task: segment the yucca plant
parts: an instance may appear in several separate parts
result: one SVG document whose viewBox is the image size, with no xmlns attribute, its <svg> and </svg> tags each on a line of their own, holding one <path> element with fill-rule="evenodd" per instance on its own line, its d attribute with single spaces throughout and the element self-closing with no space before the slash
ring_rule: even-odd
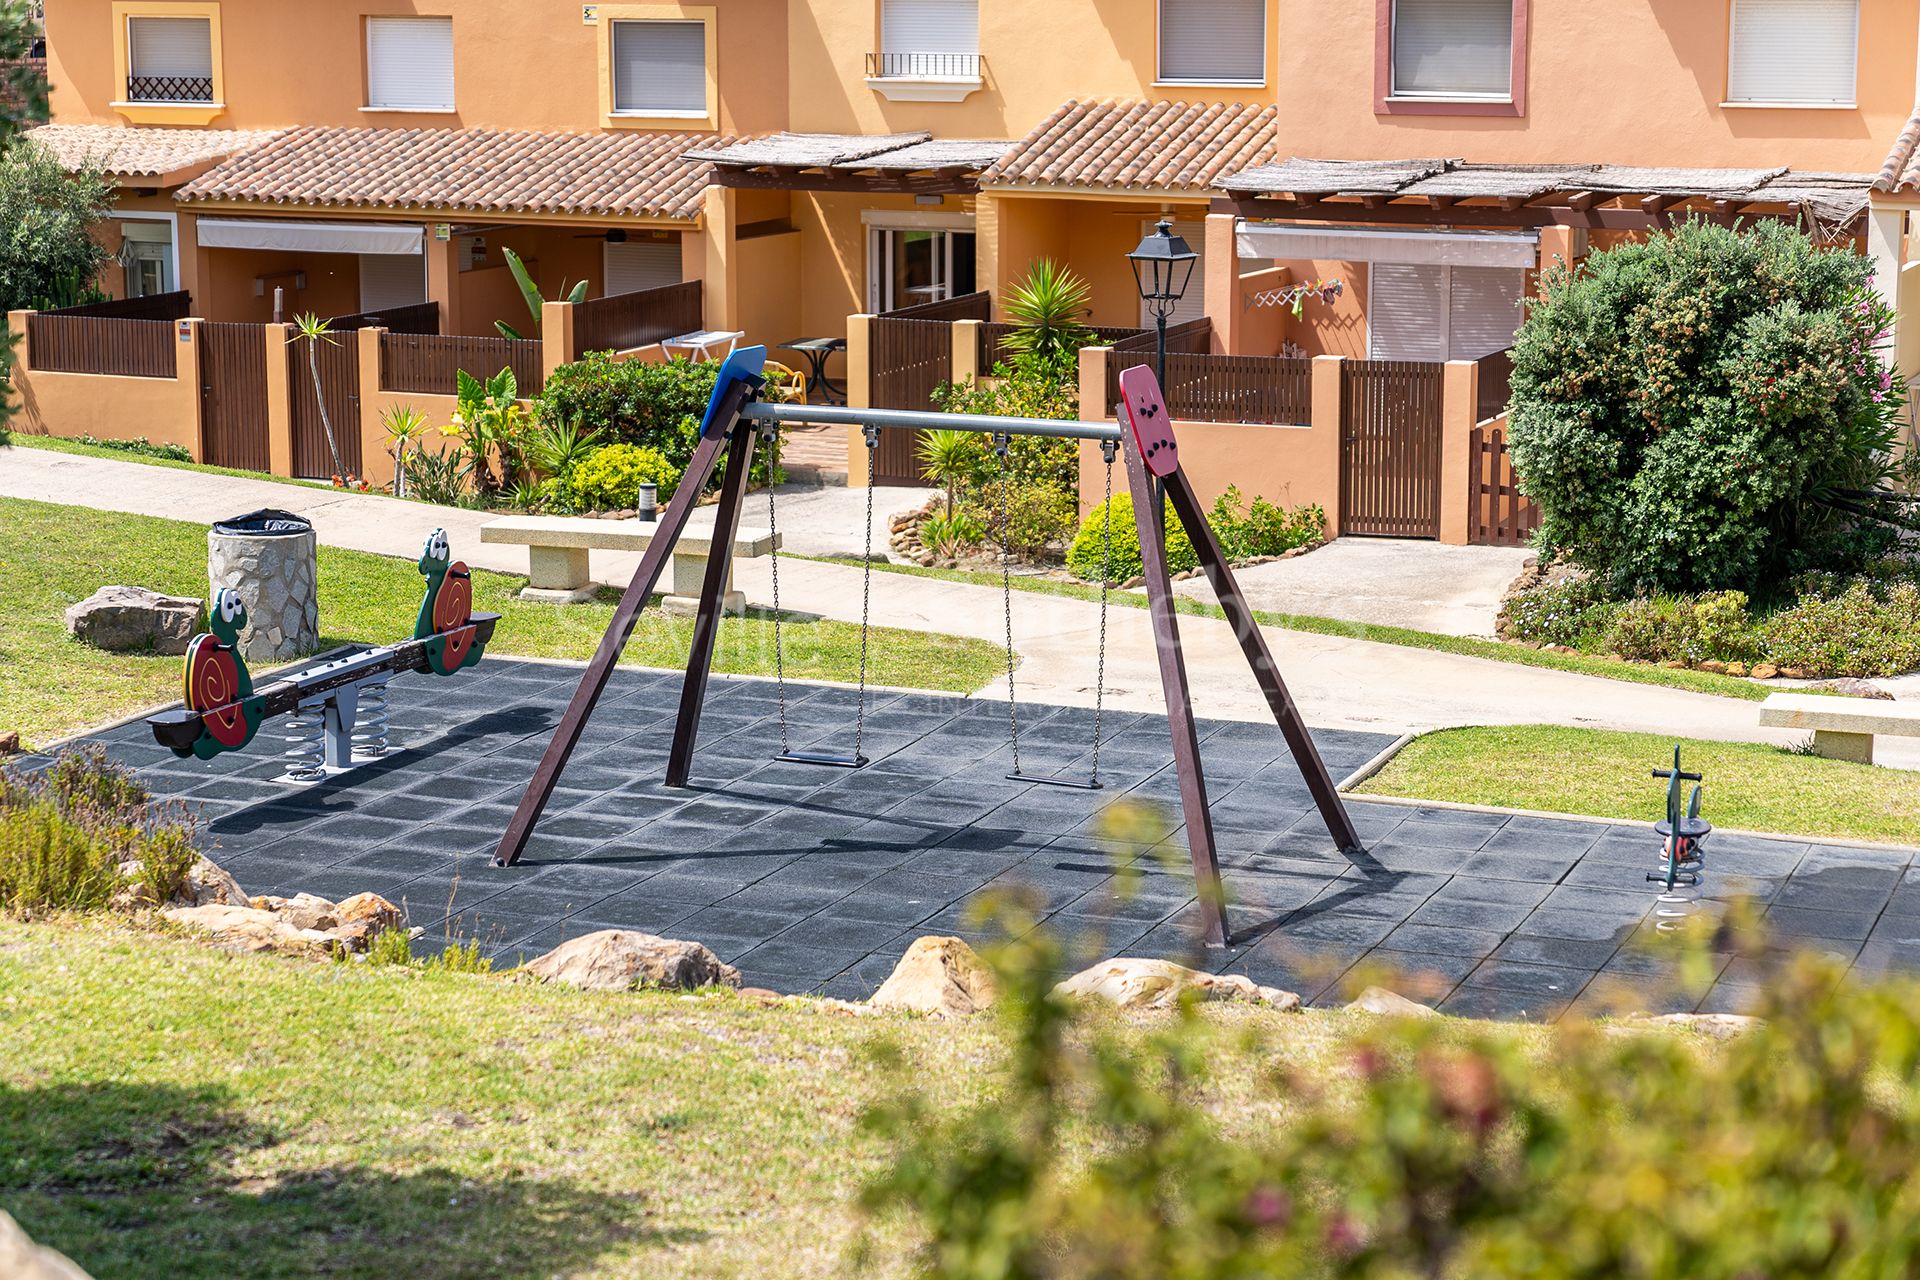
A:
<svg viewBox="0 0 1920 1280">
<path fill-rule="evenodd" d="M 321 344 L 331 345 L 337 340 L 330 327 L 330 321 L 319 317 L 313 311 L 296 316 L 294 324 L 294 340 L 306 343 L 310 374 L 327 444 L 333 464 L 333 475 L 336 482 L 344 484 L 348 477 L 331 422 L 317 361 L 317 347 Z"/>
<path fill-rule="evenodd" d="M 395 459 L 395 496 L 406 496 L 406 455 L 424 438 L 430 427 L 428 417 L 410 405 L 399 405 L 386 410 L 382 419 L 389 443 L 389 451 Z"/>
<path fill-rule="evenodd" d="M 512 249 L 503 247 L 502 253 L 532 317 L 532 332 L 538 334 L 541 323 L 545 298 L 531 276 L 522 260 Z M 588 282 L 583 280 L 569 287 L 563 282 L 560 292 L 564 301 L 576 305 L 586 300 Z M 522 339 L 525 335 L 504 320 L 494 322 L 502 336 L 512 339 Z"/>
<path fill-rule="evenodd" d="M 1085 281 L 1069 269 L 1043 257 L 1034 263 L 1025 278 L 1012 286 L 1005 295 L 1001 306 L 1014 327 L 1003 340 L 1003 346 L 1019 355 L 1028 355 L 1048 363 L 1064 360 L 1093 339 L 1094 334 L 1082 321 L 1089 310 L 1090 290 Z"/>
<path fill-rule="evenodd" d="M 978 458 L 979 448 L 976 433 L 959 430 L 942 429 L 922 432 L 916 448 L 924 477 L 945 488 L 945 517 L 950 520 L 954 514 L 958 486 L 970 473 Z"/>
</svg>

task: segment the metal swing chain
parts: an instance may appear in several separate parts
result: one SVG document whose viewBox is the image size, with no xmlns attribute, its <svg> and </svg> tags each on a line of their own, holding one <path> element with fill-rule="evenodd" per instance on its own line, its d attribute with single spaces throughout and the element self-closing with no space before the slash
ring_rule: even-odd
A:
<svg viewBox="0 0 1920 1280">
<path fill-rule="evenodd" d="M 1105 468 L 1105 496 L 1103 504 L 1103 557 L 1101 583 L 1098 653 L 1096 673 L 1096 702 L 1089 781 L 1097 785 L 1099 781 L 1099 763 L 1103 729 L 1104 673 L 1107 651 L 1109 594 L 1112 575 L 1112 530 L 1113 471 L 1117 449 L 1116 441 L 1106 440 L 1101 442 Z"/>
<path fill-rule="evenodd" d="M 999 464 L 998 509 L 1000 532 L 1003 603 L 1006 643 L 1005 648 L 1008 685 L 1008 714 L 1013 775 L 1021 774 L 1015 692 L 1015 662 L 1011 600 L 1010 571 L 1010 437 L 1002 432 L 992 435 L 993 448 Z"/>
<path fill-rule="evenodd" d="M 863 560 L 861 642 L 853 756 L 857 760 L 862 758 L 869 650 L 870 596 L 872 573 L 872 549 L 875 493 L 874 462 L 879 441 L 879 428 L 869 423 L 863 429 L 867 453 L 866 525 Z"/>
<path fill-rule="evenodd" d="M 781 755 L 790 754 L 790 748 L 785 695 L 779 583 L 779 540 L 773 479 L 777 462 L 776 450 L 779 431 L 778 424 L 769 424 L 762 432 L 767 446 L 767 504 L 771 551 L 770 562 L 774 652 L 776 671 L 776 686 Z"/>
</svg>

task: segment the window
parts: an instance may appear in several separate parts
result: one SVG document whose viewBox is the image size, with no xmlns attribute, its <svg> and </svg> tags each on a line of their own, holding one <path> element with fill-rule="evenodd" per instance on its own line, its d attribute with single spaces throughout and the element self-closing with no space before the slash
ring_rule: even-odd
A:
<svg viewBox="0 0 1920 1280">
<path fill-rule="evenodd" d="M 127 18 L 128 75 L 126 101 L 136 103 L 213 103 L 214 97 L 212 22 L 208 17 L 134 16 Z"/>
<path fill-rule="evenodd" d="M 898 78 L 937 77 L 979 77 L 979 41 L 978 0 L 883 0 L 879 76 Z"/>
<path fill-rule="evenodd" d="M 1266 52 L 1266 0 L 1159 0 L 1159 82 L 1193 84 L 1264 84 Z"/>
<path fill-rule="evenodd" d="M 1859 15 L 1858 0 L 1732 0 L 1728 87 L 1730 105 L 1853 106 L 1855 97 Z"/>
<path fill-rule="evenodd" d="M 1394 0 L 1392 16 L 1391 90 L 1394 97 L 1508 100 L 1512 94 L 1513 76 L 1514 12 L 1512 0 Z"/>
<path fill-rule="evenodd" d="M 125 297 L 151 296 L 172 291 L 176 274 L 172 219 L 157 219 L 124 220 L 121 224 L 122 245 L 118 256 L 125 274 Z"/>
<path fill-rule="evenodd" d="M 367 108 L 378 110 L 411 111 L 452 111 L 455 105 L 454 86 L 453 26 L 451 17 L 367 17 L 366 22 L 367 56 Z"/>
<path fill-rule="evenodd" d="M 677 236 L 659 240 L 630 240 L 623 242 L 608 241 L 605 246 L 605 282 L 603 296 L 634 292 L 680 283 L 682 278 L 681 247 Z"/>
<path fill-rule="evenodd" d="M 1452 266 L 1379 263 L 1370 264 L 1367 304 L 1370 359 L 1425 361 L 1474 360 L 1510 348 L 1522 317 L 1525 270 L 1506 267 Z"/>
<path fill-rule="evenodd" d="M 362 312 L 373 312 L 426 302 L 425 258 L 422 254 L 359 254 L 360 304 Z"/>
<path fill-rule="evenodd" d="M 616 114 L 706 116 L 708 112 L 707 40 L 706 24 L 700 21 L 645 21 L 613 21 L 611 28 L 613 110 Z"/>
</svg>

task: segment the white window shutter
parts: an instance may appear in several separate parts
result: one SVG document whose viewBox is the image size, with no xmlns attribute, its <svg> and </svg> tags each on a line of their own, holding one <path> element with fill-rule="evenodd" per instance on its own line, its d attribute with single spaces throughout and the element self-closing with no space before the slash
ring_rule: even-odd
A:
<svg viewBox="0 0 1920 1280">
<path fill-rule="evenodd" d="M 1446 334 L 1447 313 L 1445 267 L 1404 264 L 1372 263 L 1368 270 L 1367 312 L 1369 324 L 1369 359 L 1436 361 L 1447 359 L 1448 344 Z"/>
<path fill-rule="evenodd" d="M 212 77 L 211 21 L 203 17 L 159 17 L 137 16 L 128 18 L 129 74 L 138 77 L 173 77 L 207 79 Z"/>
<path fill-rule="evenodd" d="M 1392 33 L 1392 79 L 1394 95 L 1507 99 L 1512 92 L 1512 0 L 1395 0 Z"/>
<path fill-rule="evenodd" d="M 372 312 L 426 302 L 425 257 L 417 254 L 364 254 L 359 256 L 360 306 L 362 312 Z"/>
<path fill-rule="evenodd" d="M 614 22 L 611 34 L 615 111 L 626 113 L 704 114 L 707 108 L 706 40 L 704 23 L 697 21 L 622 20 Z"/>
<path fill-rule="evenodd" d="M 959 75 L 976 74 L 978 65 L 971 62 L 979 53 L 978 0 L 883 0 L 881 33 L 883 60 L 882 74 L 889 76 Z"/>
<path fill-rule="evenodd" d="M 1855 101 L 1858 48 L 1859 0 L 1733 0 L 1728 82 L 1729 101 L 1744 103 L 1774 103 L 1819 105 L 1849 105 Z"/>
<path fill-rule="evenodd" d="M 1187 241 L 1189 247 L 1197 256 L 1185 292 L 1167 319 L 1169 327 L 1204 317 L 1208 314 L 1205 296 L 1206 257 L 1205 226 L 1199 222 L 1174 222 L 1172 232 Z M 1151 327 L 1156 323 L 1153 314 L 1142 301 L 1141 308 L 1142 326 Z M 1153 233 L 1157 222 L 1143 221 L 1141 225 L 1143 235 Z"/>
<path fill-rule="evenodd" d="M 366 18 L 368 106 L 396 110 L 452 110 L 455 105 L 452 19 L 447 17 L 370 17 Z"/>
<path fill-rule="evenodd" d="M 1183 83 L 1264 84 L 1266 60 L 1266 0 L 1159 0 L 1159 79 L 1164 82 Z"/>
<path fill-rule="evenodd" d="M 1450 266 L 1448 359 L 1473 360 L 1510 348 L 1523 316 L 1521 303 L 1526 272 L 1511 268 Z"/>
<path fill-rule="evenodd" d="M 603 296 L 634 292 L 680 283 L 682 267 L 681 246 L 676 238 L 665 240 L 631 240 L 622 243 L 608 242 L 605 248 L 605 284 Z"/>
</svg>

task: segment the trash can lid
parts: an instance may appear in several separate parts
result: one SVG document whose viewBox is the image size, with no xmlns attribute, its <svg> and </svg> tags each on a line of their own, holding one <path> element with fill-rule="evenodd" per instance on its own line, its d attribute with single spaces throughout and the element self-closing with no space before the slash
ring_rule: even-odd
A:
<svg viewBox="0 0 1920 1280">
<path fill-rule="evenodd" d="M 214 522 L 212 529 L 217 534 L 260 537 L 297 535 L 312 532 L 313 525 L 306 518 L 278 509 L 260 509 L 243 515 Z"/>
</svg>

